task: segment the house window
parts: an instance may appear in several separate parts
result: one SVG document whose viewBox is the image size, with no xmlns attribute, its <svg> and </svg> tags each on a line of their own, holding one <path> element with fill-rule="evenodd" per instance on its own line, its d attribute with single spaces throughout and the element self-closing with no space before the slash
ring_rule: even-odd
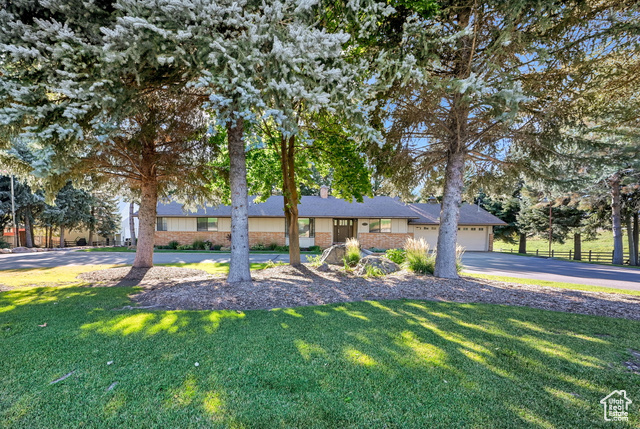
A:
<svg viewBox="0 0 640 429">
<path fill-rule="evenodd" d="M 471 231 L 475 231 L 477 229 L 473 227 L 472 226 Z"/>
<path fill-rule="evenodd" d="M 481 227 L 477 229 L 480 231 L 483 231 L 484 229 L 485 228 Z"/>
<path fill-rule="evenodd" d="M 218 219 L 216 218 L 197 218 L 197 231 L 217 231 L 218 229 Z"/>
<path fill-rule="evenodd" d="M 469 229 L 465 227 L 465 228 L 462 229 L 465 230 L 465 231 Z"/>
<path fill-rule="evenodd" d="M 315 237 L 315 218 L 299 218 L 298 220 L 299 238 L 311 238 Z M 288 237 L 289 235 L 289 225 L 288 220 L 285 219 L 285 236 Z"/>
<path fill-rule="evenodd" d="M 431 227 L 431 230 L 435 230 L 438 228 L 434 227 Z"/>
<path fill-rule="evenodd" d="M 369 224 L 369 233 L 380 233 L 391 232 L 391 219 L 370 219 Z"/>
<path fill-rule="evenodd" d="M 158 217 L 157 220 L 157 231 L 167 231 L 167 219 L 163 217 Z"/>
</svg>

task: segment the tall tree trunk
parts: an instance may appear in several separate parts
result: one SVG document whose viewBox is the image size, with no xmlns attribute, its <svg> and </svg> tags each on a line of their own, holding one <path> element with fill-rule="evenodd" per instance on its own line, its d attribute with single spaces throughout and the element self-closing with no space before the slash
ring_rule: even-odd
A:
<svg viewBox="0 0 640 429">
<path fill-rule="evenodd" d="M 576 260 L 582 260 L 581 251 L 581 234 L 579 233 L 575 233 L 574 236 L 574 255 L 573 259 Z"/>
<path fill-rule="evenodd" d="M 640 265 L 639 245 L 640 231 L 639 229 L 640 225 L 639 218 L 639 214 L 636 210 L 633 214 L 633 237 L 634 247 L 633 251 L 634 255 L 634 265 Z"/>
<path fill-rule="evenodd" d="M 52 236 L 53 232 L 53 226 L 49 226 L 48 229 L 48 248 L 53 248 Z"/>
<path fill-rule="evenodd" d="M 64 233 L 65 235 L 65 228 L 64 226 L 60 226 L 60 241 L 59 246 L 60 248 L 64 248 L 65 246 L 65 238 Z"/>
<path fill-rule="evenodd" d="M 87 245 L 92 247 L 94 239 L 95 219 L 94 220 L 95 212 L 95 207 L 92 205 L 90 208 L 90 212 L 91 220 L 89 230 L 89 236 Z"/>
<path fill-rule="evenodd" d="M 134 204 L 132 201 L 129 206 L 129 224 L 131 240 L 130 245 L 135 247 L 137 243 L 136 238 L 135 224 L 134 211 Z"/>
<path fill-rule="evenodd" d="M 612 210 L 612 220 L 614 244 L 613 259 L 612 263 L 618 265 L 623 265 L 623 244 L 621 220 L 621 205 L 620 184 L 621 178 L 620 173 L 616 173 L 610 177 L 608 181 L 611 188 L 612 202 L 611 206 Z"/>
<path fill-rule="evenodd" d="M 229 173 L 232 209 L 231 207 L 231 254 L 229 274 L 227 279 L 228 283 L 251 281 L 249 258 L 248 204 L 248 195 L 246 173 L 246 165 L 245 146 L 243 138 L 244 127 L 243 118 L 236 118 L 230 122 L 227 129 L 228 139 L 228 148 L 230 159 L 230 168 Z"/>
<path fill-rule="evenodd" d="M 295 178 L 295 136 L 292 136 L 288 139 L 281 137 L 281 164 L 283 179 L 284 211 L 288 227 L 289 243 L 289 257 L 290 265 L 296 266 L 301 265 L 301 260 L 299 240 L 298 215 L 298 204 L 299 200 Z"/>
<path fill-rule="evenodd" d="M 629 251 L 629 265 L 636 265 L 634 257 L 634 247 L 633 226 L 632 215 L 630 214 L 625 218 L 627 230 L 628 247 Z"/>
<path fill-rule="evenodd" d="M 520 233 L 519 236 L 519 248 L 518 253 L 522 254 L 526 254 L 527 252 L 527 237 L 526 233 Z"/>
<path fill-rule="evenodd" d="M 33 239 L 33 230 L 31 226 L 31 222 L 29 210 L 27 209 L 26 209 L 24 214 L 25 234 L 25 245 L 27 248 L 31 248 L 34 246 Z"/>
<path fill-rule="evenodd" d="M 459 214 L 463 184 L 464 161 L 465 156 L 464 152 L 459 151 L 454 153 L 450 153 L 448 157 L 445 176 L 444 192 L 440 216 L 440 225 L 437 243 L 437 248 L 434 275 L 441 278 L 458 278 L 456 262 L 456 249 Z"/>
<path fill-rule="evenodd" d="M 149 268 L 153 266 L 153 255 L 155 236 L 155 229 L 157 213 L 158 184 L 155 178 L 143 180 L 141 186 L 141 197 L 139 211 L 139 237 L 135 259 L 133 263 L 133 268 Z"/>
<path fill-rule="evenodd" d="M 451 134 L 448 138 L 447 158 L 442 206 L 440 214 L 440 225 L 437 243 L 437 251 L 434 272 L 435 277 L 458 279 L 456 259 L 457 235 L 459 216 L 464 181 L 463 177 L 465 164 L 466 146 L 468 138 L 469 102 L 464 94 L 457 93 L 453 96 L 448 115 L 447 124 Z M 470 33 L 459 38 L 455 54 L 453 75 L 458 79 L 467 79 L 471 74 L 471 64 L 474 53 L 473 42 L 474 38 Z M 460 32 L 468 27 L 473 13 L 472 7 L 468 5 L 460 8 L 457 13 L 457 23 Z"/>
<path fill-rule="evenodd" d="M 155 146 L 154 137 L 143 141 L 141 164 L 141 196 L 138 219 L 139 219 L 139 238 L 136 250 L 136 255 L 133 264 L 133 268 L 149 268 L 153 266 L 153 256 L 155 236 L 155 227 L 157 220 L 158 185 L 155 161 Z"/>
</svg>

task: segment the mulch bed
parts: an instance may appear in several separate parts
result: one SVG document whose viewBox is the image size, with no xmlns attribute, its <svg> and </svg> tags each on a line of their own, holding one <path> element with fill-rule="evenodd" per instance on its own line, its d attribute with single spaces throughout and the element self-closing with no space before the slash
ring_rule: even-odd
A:
<svg viewBox="0 0 640 429">
<path fill-rule="evenodd" d="M 214 277 L 198 270 L 163 267 L 155 267 L 136 283 L 144 289 L 131 298 L 141 307 L 164 309 L 219 309 L 240 310 L 281 308 L 367 300 L 416 299 L 465 303 L 488 303 L 521 306 L 566 312 L 640 320 L 640 296 L 600 292 L 592 292 L 465 278 L 456 280 L 438 279 L 431 276 L 419 276 L 403 271 L 380 278 L 363 278 L 344 273 L 339 267 L 333 267 L 325 273 L 308 266 L 297 268 L 289 266 L 279 266 L 252 272 L 253 282 L 228 284 L 223 277 Z M 82 275 L 84 279 L 101 279 L 112 285 L 122 285 L 124 278 L 105 272 L 118 270 L 120 276 L 129 268 L 118 268 Z"/>
<path fill-rule="evenodd" d="M 125 267 L 106 269 L 79 274 L 78 278 L 93 283 L 99 283 L 95 286 L 134 286 L 157 285 L 161 284 L 172 285 L 177 281 L 182 281 L 186 279 L 193 280 L 204 280 L 210 277 L 208 273 L 202 270 L 174 267 L 162 267 L 158 266 L 150 268 L 139 268 Z"/>
</svg>

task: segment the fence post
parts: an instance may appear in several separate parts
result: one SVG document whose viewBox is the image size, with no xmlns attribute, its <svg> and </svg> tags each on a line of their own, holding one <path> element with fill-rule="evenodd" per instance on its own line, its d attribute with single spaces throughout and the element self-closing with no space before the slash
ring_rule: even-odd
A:
<svg viewBox="0 0 640 429">
<path fill-rule="evenodd" d="M 553 259 L 554 255 L 554 251 L 552 248 L 551 252 L 551 256 Z"/>
<path fill-rule="evenodd" d="M 613 263 L 613 262 L 615 251 L 612 251 L 611 256 L 611 263 Z M 623 253 L 623 262 L 624 260 L 624 251 Z"/>
<path fill-rule="evenodd" d="M 536 249 L 536 256 L 539 256 L 539 249 Z"/>
<path fill-rule="evenodd" d="M 589 262 L 593 261 L 592 260 L 592 250 L 589 250 Z"/>
<path fill-rule="evenodd" d="M 572 250 L 569 250 L 569 260 L 572 260 Z"/>
</svg>

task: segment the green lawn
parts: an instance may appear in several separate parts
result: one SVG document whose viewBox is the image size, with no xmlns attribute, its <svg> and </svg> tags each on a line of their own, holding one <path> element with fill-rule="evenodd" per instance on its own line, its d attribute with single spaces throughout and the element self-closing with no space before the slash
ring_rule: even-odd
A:
<svg viewBox="0 0 640 429">
<path fill-rule="evenodd" d="M 591 250 L 594 252 L 613 252 L 613 237 L 611 232 L 607 231 L 603 231 L 598 236 L 596 240 L 590 241 L 582 241 L 582 248 L 583 254 Z M 527 239 L 527 252 L 531 253 L 537 250 L 548 252 L 548 239 L 544 237 L 532 238 Z M 565 252 L 574 251 L 573 236 L 570 236 L 564 244 L 555 243 L 551 244 L 554 251 Z M 514 251 L 518 251 L 518 244 L 508 244 L 497 240 L 494 244 L 494 250 L 496 251 L 513 249 Z M 628 242 L 625 231 L 623 238 L 624 253 L 628 253 Z"/>
<path fill-rule="evenodd" d="M 0 294 L 0 425 L 9 428 L 109 428 L 122 427 L 349 428 L 567 427 L 588 428 L 637 427 L 640 423 L 640 376 L 627 372 L 621 363 L 632 359 L 628 349 L 640 350 L 640 322 L 561 313 L 515 307 L 410 301 L 369 302 L 267 311 L 118 311 L 127 304 L 132 288 L 90 288 L 66 287 L 19 289 Z M 633 401 L 629 424 L 605 422 L 599 399 L 617 389 L 625 389 Z M 54 384 L 49 383 L 71 372 L 69 378 Z"/>
<path fill-rule="evenodd" d="M 553 287 L 565 289 L 582 290 L 596 292 L 617 293 L 640 296 L 640 291 L 612 288 L 599 286 L 550 281 L 502 276 L 463 272 L 461 274 L 468 277 L 514 283 L 535 285 Z"/>
<path fill-rule="evenodd" d="M 41 287 L 78 285 L 86 283 L 76 278 L 79 274 L 87 272 L 116 267 L 123 267 L 127 265 L 84 265 L 80 266 L 66 266 L 46 268 L 25 268 L 0 271 L 0 285 L 4 285 L 12 288 L 27 287 Z M 224 274 L 228 273 L 229 267 L 229 263 L 172 263 L 170 264 L 156 264 L 156 266 L 168 266 L 198 269 L 202 270 L 210 274 Z M 251 270 L 264 269 L 269 263 L 251 263 Z"/>
</svg>

